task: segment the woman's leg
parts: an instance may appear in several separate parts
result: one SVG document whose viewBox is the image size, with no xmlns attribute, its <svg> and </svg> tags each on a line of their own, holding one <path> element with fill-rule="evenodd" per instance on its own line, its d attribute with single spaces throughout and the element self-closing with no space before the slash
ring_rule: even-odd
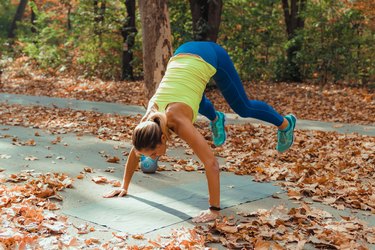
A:
<svg viewBox="0 0 375 250">
<path fill-rule="evenodd" d="M 249 117 L 254 118 L 271 123 L 278 127 L 282 125 L 284 118 L 269 105 L 263 101 L 249 100 L 247 96 L 239 76 L 234 66 L 232 61 L 226 51 L 220 46 L 212 42 L 213 49 L 214 48 L 218 58 L 217 65 L 217 71 L 213 78 L 215 79 L 216 83 L 224 97 L 230 106 L 236 113 L 242 117 Z"/>
<path fill-rule="evenodd" d="M 224 143 L 226 139 L 225 124 L 225 116 L 222 112 L 216 111 L 214 107 L 210 101 L 203 94 L 200 104 L 198 112 L 206 117 L 210 120 L 210 125 L 212 132 L 212 139 L 215 146 L 220 146 Z M 176 51 L 174 55 L 181 53 L 187 53 L 197 55 L 210 64 L 215 68 L 217 67 L 217 56 L 215 51 L 212 47 L 211 42 L 201 41 L 191 41 L 193 42 L 188 42 L 180 46 Z"/>
<path fill-rule="evenodd" d="M 209 119 L 210 121 L 210 125 L 212 132 L 212 139 L 215 146 L 219 146 L 223 145 L 226 139 L 225 124 L 225 116 L 222 112 L 216 111 L 214 107 L 211 102 L 208 100 L 204 94 L 200 103 L 199 109 L 199 113 L 203 115 Z"/>
<path fill-rule="evenodd" d="M 184 44 L 179 47 L 174 54 L 185 53 L 189 53 L 198 55 L 218 70 L 213 77 L 224 97 L 233 110 L 242 117 L 250 117 L 259 119 L 273 124 L 279 127 L 283 123 L 284 119 L 281 115 L 274 110 L 271 106 L 264 102 L 255 100 L 249 100 L 246 94 L 241 81 L 231 59 L 225 50 L 220 46 L 214 42 L 202 41 L 192 41 Z M 203 97 L 200 106 L 199 113 L 203 114 L 212 121 L 214 108 L 207 98 Z"/>
<path fill-rule="evenodd" d="M 211 100 L 207 99 L 205 95 L 203 93 L 202 99 L 200 103 L 199 109 L 198 112 L 206 117 L 211 121 L 213 121 L 216 119 L 217 115 L 216 116 L 216 111 L 213 105 L 210 101 Z"/>
<path fill-rule="evenodd" d="M 266 103 L 261 101 L 251 100 L 248 99 L 240 79 L 228 54 L 223 48 L 216 44 L 212 43 L 212 45 L 216 51 L 218 60 L 217 63 L 217 72 L 213 77 L 226 100 L 233 110 L 242 117 L 252 117 L 273 124 L 279 128 L 277 136 L 277 144 L 276 148 L 279 152 L 283 152 L 291 147 L 294 141 L 294 130 L 296 123 L 296 117 L 293 115 L 282 116 Z"/>
</svg>

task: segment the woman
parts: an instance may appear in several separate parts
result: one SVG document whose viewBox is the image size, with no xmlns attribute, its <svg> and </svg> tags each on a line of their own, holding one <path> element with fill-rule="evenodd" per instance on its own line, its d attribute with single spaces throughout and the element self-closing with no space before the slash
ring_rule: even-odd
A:
<svg viewBox="0 0 375 250">
<path fill-rule="evenodd" d="M 168 63 L 166 72 L 158 88 L 149 103 L 146 113 L 133 132 L 132 140 L 133 146 L 127 160 L 122 187 L 107 194 L 106 198 L 126 195 L 130 181 L 139 161 L 141 154 L 156 160 L 160 156 L 165 154 L 169 137 L 171 131 L 175 133 L 182 139 L 187 142 L 204 165 L 208 183 L 209 199 L 209 208 L 193 219 L 193 222 L 206 222 L 216 219 L 220 214 L 220 191 L 219 164 L 210 147 L 203 137 L 193 125 L 197 117 L 198 112 L 211 120 L 214 145 L 221 146 L 225 141 L 224 117 L 223 113 L 215 111 L 213 105 L 203 94 L 207 84 L 212 76 L 218 87 L 231 108 L 242 117 L 250 117 L 271 123 L 278 127 L 278 140 L 276 149 L 280 152 L 284 152 L 293 144 L 296 119 L 293 115 L 282 116 L 266 103 L 248 99 L 241 81 L 227 52 L 214 42 L 196 41 L 186 43 L 179 47 Z"/>
</svg>

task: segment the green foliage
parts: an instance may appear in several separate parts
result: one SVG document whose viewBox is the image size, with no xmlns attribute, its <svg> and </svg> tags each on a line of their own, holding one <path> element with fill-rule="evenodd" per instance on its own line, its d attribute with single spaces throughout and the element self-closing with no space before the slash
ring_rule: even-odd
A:
<svg viewBox="0 0 375 250">
<path fill-rule="evenodd" d="M 285 39 L 283 27 L 280 23 L 282 13 L 280 9 L 279 1 L 273 0 L 266 0 L 250 1 L 237 0 L 233 1 L 224 1 L 222 20 L 218 42 L 226 48 L 232 59 L 243 80 L 262 79 L 269 79 L 273 77 L 276 59 L 282 54 L 281 42 Z"/>
<path fill-rule="evenodd" d="M 0 61 L 2 57 L 7 57 L 11 55 L 9 43 L 7 38 L 8 34 L 9 28 L 11 25 L 13 18 L 13 14 L 16 10 L 16 6 L 12 5 L 10 1 L 8 0 L 0 0 L 0 52 Z"/>
<path fill-rule="evenodd" d="M 106 79 L 119 79 L 120 75 L 122 46 L 121 25 L 126 13 L 124 2 L 106 1 L 106 7 L 103 15 L 103 19 L 98 19 L 99 12 L 94 13 L 94 6 L 92 1 L 83 1 L 78 4 L 69 17 L 70 23 L 72 28 L 68 29 L 67 21 L 68 17 L 50 10 L 51 5 L 44 5 L 39 10 L 33 2 L 29 2 L 29 6 L 34 10 L 36 19 L 34 24 L 24 21 L 18 25 L 17 36 L 21 42 L 19 47 L 16 48 L 35 60 L 41 68 L 51 68 L 59 70 L 74 70 L 85 76 L 94 76 Z M 142 57 L 134 59 L 134 70 L 140 74 L 142 62 Z M 66 13 L 66 10 L 62 11 L 63 5 L 53 6 L 60 9 L 60 12 Z M 134 46 L 134 50 L 138 50 L 142 47 L 138 43 Z"/>
<path fill-rule="evenodd" d="M 363 25 L 363 15 L 358 11 L 345 8 L 340 1 L 322 1 L 321 5 L 310 4 L 306 14 L 308 25 L 306 29 L 301 32 L 305 38 L 303 49 L 301 50 L 298 58 L 300 63 L 304 65 L 304 77 L 308 79 L 315 78 L 320 82 L 324 82 L 331 81 L 336 82 L 343 81 L 360 83 L 366 83 L 374 69 L 373 59 L 374 57 L 374 40 L 370 33 Z"/>
<path fill-rule="evenodd" d="M 305 27 L 297 32 L 296 37 L 288 41 L 280 0 L 229 0 L 224 2 L 218 41 L 229 53 L 243 80 L 280 80 L 298 73 L 306 80 L 321 82 L 345 82 L 365 84 L 374 82 L 375 68 L 375 39 L 373 31 L 365 22 L 363 13 L 345 6 L 345 2 L 337 0 L 307 1 L 308 5 L 303 15 L 305 19 Z M 70 18 L 71 30 L 67 24 L 67 6 L 61 1 L 49 2 L 38 8 L 29 0 L 29 4 L 33 9 L 37 18 L 34 24 L 30 24 L 30 17 L 26 16 L 18 25 L 17 36 L 20 42 L 14 44 L 14 49 L 30 56 L 43 68 L 68 69 L 74 70 L 86 76 L 94 76 L 110 79 L 120 79 L 122 44 L 121 27 L 126 16 L 125 1 L 105 1 L 106 5 L 105 11 L 101 17 L 100 2 L 96 12 L 92 1 L 78 1 L 72 6 Z M 192 22 L 189 1 L 168 1 L 173 41 L 173 48 L 176 49 L 180 44 L 193 39 Z M 0 39 L 1 45 L 7 42 L 6 36 L 17 6 L 10 1 L 0 0 Z M 142 40 L 139 13 L 137 13 L 137 33 L 135 39 L 135 44 L 132 50 L 134 55 L 133 65 L 135 78 L 142 77 Z M 292 63 L 287 61 L 287 54 L 293 49 L 296 56 Z M 293 63 L 298 66 L 300 72 L 294 72 Z M 2 50 L 3 56 L 6 51 Z"/>
<path fill-rule="evenodd" d="M 5 38 L 7 37 L 8 31 L 13 19 L 13 13 L 15 13 L 16 7 L 17 6 L 12 5 L 10 1 L 4 0 L 0 0 L 0 37 L 4 39 Z"/>
<path fill-rule="evenodd" d="M 275 64 L 274 76 L 274 80 L 278 82 L 281 81 L 287 81 L 291 82 L 296 81 L 301 81 L 301 65 L 299 59 L 301 55 L 301 49 L 303 42 L 304 37 L 302 32 L 296 31 L 295 36 L 291 39 L 285 41 L 284 43 L 283 50 L 286 52 L 286 56 L 282 54 L 282 55 L 277 58 Z M 288 54 L 293 54 L 296 56 L 289 56 L 288 58 Z"/>
<path fill-rule="evenodd" d="M 47 12 L 38 9 L 34 2 L 29 2 L 29 5 L 36 15 L 36 19 L 34 23 L 27 22 L 23 22 L 18 25 L 17 34 L 21 43 L 21 50 L 31 58 L 36 60 L 37 63 L 43 68 L 56 68 L 67 62 L 68 53 L 67 46 L 67 40 L 68 38 L 66 32 L 59 21 L 55 19 L 54 20 L 55 12 Z"/>
<path fill-rule="evenodd" d="M 123 39 L 121 35 L 121 31 L 122 25 L 126 17 L 126 9 L 123 1 L 106 1 L 106 9 L 104 15 L 103 20 L 99 22 L 95 21 L 96 15 L 94 12 L 92 1 L 82 1 L 79 5 L 72 17 L 72 21 L 73 27 L 72 36 L 76 50 L 74 59 L 81 71 L 87 76 L 98 76 L 107 79 L 119 79 L 121 75 L 121 63 Z M 142 73 L 142 48 L 140 38 L 140 31 L 136 35 L 136 42 L 132 50 L 134 55 L 134 59 L 132 63 L 135 77 L 139 77 Z M 138 15 L 138 24 L 140 23 Z"/>
<path fill-rule="evenodd" d="M 193 40 L 193 35 L 192 20 L 191 15 L 190 6 L 188 1 L 169 1 L 168 4 L 172 35 L 173 42 L 172 45 L 175 50 L 180 44 Z"/>
<path fill-rule="evenodd" d="M 123 6 L 111 5 L 111 1 L 107 3 L 106 9 L 104 15 L 103 21 L 95 21 L 96 16 L 95 15 L 93 5 L 91 1 L 85 1 L 80 4 L 72 17 L 73 30 L 72 35 L 76 52 L 74 56 L 74 60 L 77 64 L 77 67 L 87 76 L 99 76 L 105 78 L 119 78 L 120 67 L 121 37 L 119 32 L 121 23 L 120 21 L 123 17 L 122 13 L 124 10 Z"/>
</svg>

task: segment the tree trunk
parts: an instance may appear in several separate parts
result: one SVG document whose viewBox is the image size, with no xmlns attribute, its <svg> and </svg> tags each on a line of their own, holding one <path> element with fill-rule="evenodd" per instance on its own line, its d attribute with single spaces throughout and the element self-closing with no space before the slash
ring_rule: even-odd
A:
<svg viewBox="0 0 375 250">
<path fill-rule="evenodd" d="M 31 31 L 32 33 L 36 33 L 37 31 L 36 26 L 35 28 L 36 20 L 36 15 L 32 7 L 30 8 L 31 10 Z M 34 3 L 36 2 L 32 1 L 33 4 L 36 4 Z"/>
<path fill-rule="evenodd" d="M 17 8 L 17 10 L 8 32 L 8 38 L 13 39 L 15 36 L 14 32 L 15 32 L 17 26 L 17 22 L 21 20 L 24 14 L 27 3 L 27 0 L 21 0 Z"/>
<path fill-rule="evenodd" d="M 222 0 L 190 0 L 190 7 L 192 15 L 193 27 L 193 39 L 197 41 L 212 41 L 216 42 L 218 35 L 221 18 L 222 7 L 223 5 Z"/>
<path fill-rule="evenodd" d="M 171 30 L 167 5 L 167 0 L 150 1 L 144 0 L 139 0 L 139 6 L 141 18 L 143 43 L 143 60 L 144 78 L 146 94 L 149 99 L 151 98 L 164 75 L 169 58 L 172 56 Z"/>
<path fill-rule="evenodd" d="M 135 37 L 137 30 L 135 26 L 135 11 L 136 5 L 135 0 L 125 0 L 125 3 L 127 11 L 127 16 L 123 23 L 123 26 L 121 32 L 123 38 L 123 42 L 122 65 L 122 74 L 121 79 L 123 80 L 127 79 L 134 80 L 133 72 L 133 68 L 131 64 L 133 58 L 133 54 L 132 49 L 134 45 Z"/>
<path fill-rule="evenodd" d="M 0 67 L 0 90 L 3 86 L 2 81 L 2 76 L 3 70 L 1 64 Z M 2 56 L 0 51 L 0 53 L 0 59 Z"/>
<path fill-rule="evenodd" d="M 94 31 L 95 35 L 98 35 L 99 33 L 99 26 L 98 28 L 99 20 L 99 13 L 98 15 L 99 5 L 98 7 L 99 2 L 98 0 L 94 0 L 93 3 L 94 21 L 93 19 L 94 23 Z"/>
<path fill-rule="evenodd" d="M 69 4 L 67 4 L 67 9 L 68 7 L 67 14 L 67 27 L 68 31 L 71 31 L 72 30 L 71 19 L 71 12 L 72 6 L 69 2 Z"/>
<path fill-rule="evenodd" d="M 99 2 L 98 0 L 94 0 L 93 2 L 94 8 L 94 20 L 95 28 L 94 33 L 98 36 L 99 40 L 99 47 L 101 47 L 102 43 L 102 34 L 103 28 L 102 26 L 104 21 L 104 17 L 106 9 L 106 0 L 101 0 L 100 3 L 100 8 L 99 6 Z"/>
<path fill-rule="evenodd" d="M 284 13 L 284 17 L 286 25 L 286 30 L 288 38 L 288 41 L 293 41 L 287 49 L 287 59 L 286 72 L 285 80 L 289 80 L 299 82 L 303 81 L 301 75 L 299 66 L 296 61 L 296 57 L 297 53 L 301 50 L 302 45 L 302 41 L 297 37 L 297 31 L 304 28 L 304 20 L 301 14 L 305 10 L 306 0 L 282 0 L 282 5 Z"/>
</svg>

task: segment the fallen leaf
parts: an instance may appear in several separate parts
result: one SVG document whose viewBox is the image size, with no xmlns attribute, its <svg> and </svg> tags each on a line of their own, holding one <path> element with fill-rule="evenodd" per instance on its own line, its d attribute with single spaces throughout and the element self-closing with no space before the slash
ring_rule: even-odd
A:
<svg viewBox="0 0 375 250">
<path fill-rule="evenodd" d="M 102 176 L 97 176 L 99 177 L 93 177 L 92 180 L 93 181 L 97 184 L 101 184 L 108 183 L 108 182 L 107 178 L 106 178 Z"/>
<path fill-rule="evenodd" d="M 90 173 L 94 173 L 94 172 L 93 168 L 87 167 L 85 167 L 84 170 L 84 172 Z"/>
<path fill-rule="evenodd" d="M 107 162 L 112 163 L 119 163 L 120 159 L 118 157 L 114 156 L 109 158 L 108 157 Z"/>
<path fill-rule="evenodd" d="M 185 165 L 184 170 L 190 172 L 191 171 L 195 171 L 196 169 L 192 166 L 186 166 Z"/>
<path fill-rule="evenodd" d="M 11 155 L 4 154 L 0 154 L 0 159 L 10 159 L 11 157 Z"/>
<path fill-rule="evenodd" d="M 140 234 L 139 234 L 132 235 L 132 238 L 138 240 L 143 240 L 144 238 L 144 236 Z"/>
<path fill-rule="evenodd" d="M 38 160 L 38 158 L 34 156 L 28 156 L 24 158 L 24 160 L 29 161 L 33 161 Z"/>
<path fill-rule="evenodd" d="M 115 187 L 120 187 L 121 186 L 121 182 L 116 180 L 115 181 L 111 181 L 112 186 Z"/>
</svg>

